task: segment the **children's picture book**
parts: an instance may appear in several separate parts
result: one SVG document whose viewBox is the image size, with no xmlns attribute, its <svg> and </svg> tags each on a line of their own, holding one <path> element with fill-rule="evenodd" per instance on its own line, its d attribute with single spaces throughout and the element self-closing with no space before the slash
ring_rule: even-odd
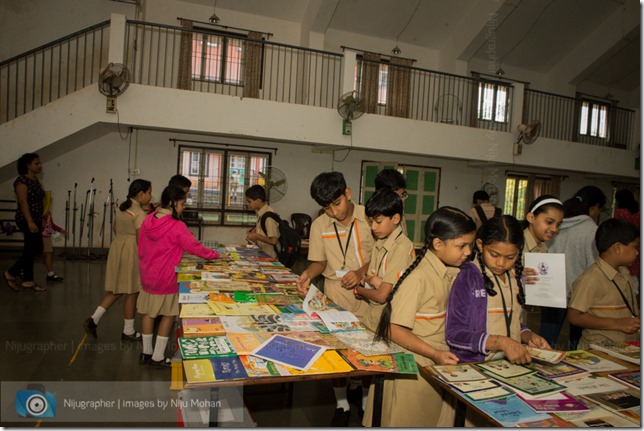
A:
<svg viewBox="0 0 644 431">
<path fill-rule="evenodd" d="M 331 333 L 307 332 L 294 331 L 288 333 L 288 337 L 304 341 L 321 346 L 327 347 L 329 349 L 338 350 L 343 349 L 347 349 L 346 345 Z"/>
<path fill-rule="evenodd" d="M 361 370 L 405 374 L 418 374 L 418 370 L 416 362 L 412 354 L 399 353 L 382 355 L 368 356 L 363 355 L 351 349 L 342 355 L 357 369 Z"/>
<path fill-rule="evenodd" d="M 302 341 L 289 338 L 282 335 L 274 335 L 250 354 L 273 362 L 277 364 L 284 365 L 300 370 L 307 370 L 323 354 L 326 348 Z"/>
<path fill-rule="evenodd" d="M 640 347 L 622 342 L 613 342 L 611 343 L 602 343 L 600 344 L 590 343 L 590 348 L 606 353 L 613 357 L 636 364 L 640 365 Z"/>
<path fill-rule="evenodd" d="M 522 365 L 513 364 L 505 359 L 497 359 L 499 360 L 494 360 L 477 364 L 480 369 L 492 374 L 493 377 L 509 378 L 534 373 L 534 371 Z"/>
<path fill-rule="evenodd" d="M 211 361 L 208 359 L 196 359 L 192 360 L 184 360 L 183 364 L 186 380 L 189 383 L 202 383 L 213 382 L 216 380 Z"/>
<path fill-rule="evenodd" d="M 640 379 L 641 381 L 640 373 L 640 369 L 637 370 L 611 373 L 607 376 L 617 381 L 639 390 L 641 386 L 640 385 Z"/>
<path fill-rule="evenodd" d="M 339 332 L 332 334 L 350 348 L 366 356 L 371 356 L 383 354 L 404 352 L 403 351 L 402 347 L 393 342 L 388 345 L 382 340 L 374 341 L 374 333 L 367 331 L 350 331 L 348 332 Z"/>
<path fill-rule="evenodd" d="M 188 319 L 190 318 L 195 319 L 215 318 L 217 316 L 211 307 L 206 303 L 201 304 L 183 304 L 180 311 L 180 319 Z"/>
<path fill-rule="evenodd" d="M 606 377 L 600 377 L 591 375 L 578 379 L 569 380 L 561 383 L 566 386 L 566 392 L 575 396 L 606 392 L 624 389 L 624 385 Z"/>
<path fill-rule="evenodd" d="M 474 402 L 473 404 L 479 409 L 504 427 L 515 427 L 519 423 L 549 420 L 549 415 L 545 413 L 538 413 L 534 411 L 526 404 L 515 395 L 502 399 L 496 399 Z"/>
<path fill-rule="evenodd" d="M 626 367 L 609 360 L 593 354 L 584 350 L 567 351 L 564 361 L 593 373 L 602 372 L 624 370 Z"/>
<path fill-rule="evenodd" d="M 280 374 L 275 365 L 271 361 L 267 361 L 261 358 L 255 356 L 249 355 L 241 356 L 240 355 L 240 359 L 249 377 L 262 377 L 279 376 Z"/>
<path fill-rule="evenodd" d="M 270 294 L 282 294 L 283 290 L 279 288 L 274 284 L 261 284 L 250 284 L 250 290 L 255 294 L 259 294 L 263 293 Z"/>
<path fill-rule="evenodd" d="M 269 338 L 270 338 L 271 334 L 266 332 L 251 332 L 237 333 L 227 332 L 226 335 L 238 355 L 247 355 L 259 346 Z"/>
<path fill-rule="evenodd" d="M 198 271 L 194 272 L 182 272 L 177 274 L 177 282 L 185 282 L 196 281 L 201 280 L 201 271 Z"/>
<path fill-rule="evenodd" d="M 236 301 L 230 297 L 230 293 L 227 294 L 222 292 L 209 292 L 209 297 L 207 301 L 230 303 L 234 303 Z"/>
<path fill-rule="evenodd" d="M 640 392 L 631 388 L 625 388 L 623 389 L 614 391 L 583 395 L 585 397 L 607 409 L 614 411 L 619 411 L 640 406 Z"/>
<path fill-rule="evenodd" d="M 456 365 L 433 365 L 432 368 L 442 380 L 449 383 L 456 382 L 461 382 L 485 380 L 489 378 L 481 373 L 472 365 L 464 364 L 458 364 Z"/>
<path fill-rule="evenodd" d="M 263 331 L 264 332 L 289 332 L 293 331 L 302 332 L 316 332 L 319 330 L 311 324 L 313 323 L 307 315 L 287 314 L 274 314 L 272 315 L 229 316 L 221 316 L 220 319 L 226 331 L 238 333 Z"/>
<path fill-rule="evenodd" d="M 589 372 L 566 362 L 561 362 L 556 364 L 540 362 L 541 361 L 534 361 L 525 366 L 537 372 L 538 375 L 544 378 L 560 382 L 573 379 L 578 379 L 589 375 Z"/>
<path fill-rule="evenodd" d="M 244 303 L 257 303 L 256 295 L 252 292 L 238 291 L 237 292 L 233 292 L 233 302 Z"/>
<path fill-rule="evenodd" d="M 526 349 L 532 358 L 535 359 L 553 364 L 557 364 L 564 359 L 566 352 L 562 351 L 554 350 L 548 350 L 536 348 L 534 347 L 526 346 Z"/>
<path fill-rule="evenodd" d="M 561 392 L 553 395 L 536 399 L 529 399 L 526 397 L 522 397 L 520 394 L 516 395 L 536 412 L 552 413 L 561 412 L 576 412 L 589 411 L 589 408 L 587 407 L 581 402 L 564 392 Z"/>
<path fill-rule="evenodd" d="M 353 371 L 353 368 L 334 350 L 326 350 L 307 370 L 301 370 L 288 366 L 277 364 L 275 365 L 281 375 L 287 376 L 292 375 L 319 374 L 325 374 L 349 372 Z"/>
<path fill-rule="evenodd" d="M 330 310 L 319 311 L 316 313 L 326 326 L 330 332 L 347 331 L 364 331 L 365 328 L 355 315 L 349 311 L 343 310 L 332 309 Z"/>
<path fill-rule="evenodd" d="M 183 337 L 188 338 L 207 336 L 212 336 L 225 335 L 225 328 L 218 317 L 210 319 L 183 319 L 182 321 Z"/>
<path fill-rule="evenodd" d="M 292 273 L 271 273 L 270 276 L 275 282 L 282 283 L 296 283 L 299 278 L 299 275 Z"/>
<path fill-rule="evenodd" d="M 217 316 L 235 316 L 254 315 L 277 314 L 277 311 L 266 305 L 261 305 L 254 303 L 227 303 L 208 301 L 207 303 L 212 309 Z"/>
<path fill-rule="evenodd" d="M 514 393 L 502 385 L 498 385 L 497 387 L 468 392 L 463 394 L 464 396 L 472 401 L 479 401 L 506 398 L 510 396 L 514 395 Z"/>
<path fill-rule="evenodd" d="M 230 278 L 227 274 L 223 272 L 203 271 L 201 274 L 201 280 L 208 281 L 222 281 L 222 280 L 226 281 L 230 279 Z"/>
<path fill-rule="evenodd" d="M 516 392 L 525 394 L 532 397 L 541 397 L 565 390 L 566 387 L 553 381 L 542 378 L 533 373 L 506 378 L 503 378 L 499 376 L 490 376 L 505 385 L 508 386 Z"/>
<path fill-rule="evenodd" d="M 216 357 L 210 359 L 216 380 L 227 380 L 248 378 L 248 376 L 242 363 L 238 356 L 233 356 L 231 357 Z"/>
<path fill-rule="evenodd" d="M 232 345 L 226 336 L 207 336 L 205 337 L 198 337 L 192 338 L 178 337 L 178 343 L 183 359 L 197 359 L 227 356 L 235 356 L 236 353 Z"/>
<path fill-rule="evenodd" d="M 309 290 L 303 301 L 303 309 L 309 316 L 320 311 L 328 310 L 333 308 L 337 308 L 337 306 L 331 302 L 332 301 L 313 284 L 310 284 Z"/>
<path fill-rule="evenodd" d="M 271 305 L 302 305 L 303 301 L 300 297 L 296 295 L 281 294 L 265 294 L 261 293 L 259 294 L 255 294 L 255 299 L 258 304 Z"/>
<path fill-rule="evenodd" d="M 209 299 L 210 291 L 205 291 L 198 289 L 191 289 L 189 286 L 190 283 L 184 282 L 179 284 L 178 297 L 178 301 L 180 304 L 195 303 L 205 303 Z"/>
</svg>

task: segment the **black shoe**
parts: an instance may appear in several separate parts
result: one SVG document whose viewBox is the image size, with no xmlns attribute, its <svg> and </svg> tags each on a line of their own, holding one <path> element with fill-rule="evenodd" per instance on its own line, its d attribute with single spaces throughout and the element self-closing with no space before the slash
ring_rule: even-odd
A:
<svg viewBox="0 0 644 431">
<path fill-rule="evenodd" d="M 59 275 L 53 274 L 55 275 L 47 275 L 46 279 L 48 280 L 46 281 L 51 281 L 58 282 L 63 281 L 63 277 L 57 276 Z"/>
<path fill-rule="evenodd" d="M 362 387 L 361 385 L 351 390 L 348 386 L 347 389 L 347 400 L 349 403 L 359 407 L 362 405 Z"/>
<path fill-rule="evenodd" d="M 346 411 L 341 408 L 336 408 L 333 418 L 330 425 L 332 427 L 348 427 L 350 418 L 350 411 Z"/>
<path fill-rule="evenodd" d="M 93 322 L 95 321 L 90 317 L 84 321 L 83 326 L 86 334 L 95 339 L 97 339 L 97 324 Z"/>
<path fill-rule="evenodd" d="M 121 334 L 121 340 L 124 341 L 131 342 L 142 341 L 142 337 L 141 333 L 137 332 L 133 333 L 135 334 L 128 335 L 124 333 Z"/>
<path fill-rule="evenodd" d="M 157 361 L 150 359 L 148 365 L 151 368 L 163 369 L 172 367 L 171 366 L 171 359 L 169 358 L 164 358 L 163 360 Z"/>
<path fill-rule="evenodd" d="M 147 354 L 141 353 L 139 357 L 139 364 L 142 365 L 146 365 L 150 363 L 152 356 L 151 354 Z"/>
</svg>

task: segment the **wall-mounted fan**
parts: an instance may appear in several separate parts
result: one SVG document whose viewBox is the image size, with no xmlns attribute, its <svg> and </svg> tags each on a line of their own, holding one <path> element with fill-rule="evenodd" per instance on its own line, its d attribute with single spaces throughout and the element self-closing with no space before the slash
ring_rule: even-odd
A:
<svg viewBox="0 0 644 431">
<path fill-rule="evenodd" d="M 99 76 L 98 83 L 99 92 L 107 97 L 107 112 L 115 112 L 116 108 L 116 97 L 122 94 L 128 88 L 130 81 L 130 73 L 125 65 L 118 63 L 109 63 Z"/>
<path fill-rule="evenodd" d="M 260 176 L 267 194 L 267 201 L 271 203 L 277 202 L 284 197 L 287 191 L 287 181 L 285 173 L 277 168 L 270 166 L 266 168 L 265 172 L 259 172 L 259 176 Z"/>
<path fill-rule="evenodd" d="M 517 128 L 520 134 L 518 139 L 514 146 L 514 154 L 516 155 L 521 154 L 522 150 L 522 142 L 528 145 L 534 143 L 539 136 L 540 132 L 541 123 L 537 120 L 524 124 L 520 124 Z"/>
<path fill-rule="evenodd" d="M 497 186 L 491 183 L 487 182 L 481 187 L 481 190 L 485 191 L 490 197 L 490 203 L 496 206 L 498 194 L 498 190 Z"/>
<path fill-rule="evenodd" d="M 339 114 L 343 119 L 343 135 L 351 135 L 351 121 L 363 115 L 364 111 L 364 103 L 355 90 L 346 93 L 341 96 L 338 101 L 337 110 Z"/>
</svg>

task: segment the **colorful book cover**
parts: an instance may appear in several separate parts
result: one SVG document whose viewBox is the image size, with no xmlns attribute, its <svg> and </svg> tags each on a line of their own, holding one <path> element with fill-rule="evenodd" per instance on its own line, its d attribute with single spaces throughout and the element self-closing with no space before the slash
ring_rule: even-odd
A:
<svg viewBox="0 0 644 431">
<path fill-rule="evenodd" d="M 492 374 L 493 377 L 509 378 L 534 373 L 534 371 L 524 366 L 510 363 L 507 359 L 499 359 L 498 360 L 494 360 L 477 364 L 479 368 Z"/>
<path fill-rule="evenodd" d="M 276 304 L 272 306 L 281 314 L 302 314 L 307 315 L 301 307 L 302 304 L 296 304 L 282 305 Z"/>
<path fill-rule="evenodd" d="M 611 343 L 604 343 L 598 344 L 590 343 L 590 348 L 606 353 L 616 358 L 639 365 L 640 363 L 640 347 L 622 342 L 613 342 Z"/>
<path fill-rule="evenodd" d="M 567 380 L 576 379 L 589 375 L 588 371 L 582 369 L 566 362 L 561 362 L 556 364 L 539 362 L 540 361 L 534 361 L 525 366 L 537 372 L 538 375 L 547 379 L 562 382 Z"/>
<path fill-rule="evenodd" d="M 238 355 L 248 355 L 255 349 L 268 339 L 272 335 L 266 332 L 251 332 L 237 333 L 227 332 L 226 335 Z"/>
<path fill-rule="evenodd" d="M 207 303 L 217 316 L 234 316 L 255 315 L 276 314 L 276 311 L 266 305 L 261 305 L 250 303 L 225 303 L 208 301 Z"/>
<path fill-rule="evenodd" d="M 326 326 L 330 332 L 347 331 L 364 331 L 365 328 L 355 315 L 349 311 L 343 310 L 330 309 L 330 310 L 319 311 L 316 313 Z"/>
<path fill-rule="evenodd" d="M 435 365 L 431 367 L 441 378 L 443 380 L 449 383 L 456 382 L 463 382 L 481 380 L 485 380 L 489 378 L 481 373 L 472 365 L 464 364 L 460 364 L 456 365 Z"/>
<path fill-rule="evenodd" d="M 249 377 L 262 377 L 279 376 L 280 374 L 275 365 L 271 361 L 267 361 L 261 358 L 255 356 L 249 355 L 239 357 Z"/>
<path fill-rule="evenodd" d="M 541 361 L 546 362 L 553 364 L 557 364 L 564 359 L 566 352 L 562 351 L 554 350 L 548 350 L 527 346 L 525 348 L 533 359 L 537 359 Z"/>
<path fill-rule="evenodd" d="M 276 288 L 285 291 L 296 291 L 297 287 L 295 283 L 277 283 L 277 282 L 273 284 Z"/>
<path fill-rule="evenodd" d="M 511 396 L 503 399 L 497 399 L 474 402 L 473 404 L 479 409 L 504 427 L 515 427 L 520 423 L 548 420 L 550 416 L 544 413 L 538 413 L 533 410 L 516 396 Z"/>
<path fill-rule="evenodd" d="M 608 376 L 620 382 L 622 382 L 629 386 L 639 390 L 640 388 L 640 380 L 641 382 L 640 370 L 638 370 L 610 373 Z"/>
<path fill-rule="evenodd" d="M 258 294 L 264 293 L 269 294 L 282 294 L 283 290 L 279 288 L 274 284 L 253 284 L 250 289 L 253 293 Z"/>
<path fill-rule="evenodd" d="M 640 392 L 631 388 L 625 388 L 625 389 L 602 393 L 589 394 L 583 396 L 597 403 L 603 407 L 615 411 L 622 410 L 640 406 Z"/>
<path fill-rule="evenodd" d="M 216 357 L 227 356 L 235 356 L 236 353 L 232 345 L 226 336 L 209 336 L 205 337 L 199 337 L 191 338 L 179 337 L 178 340 L 179 348 L 184 359 L 196 359 Z"/>
<path fill-rule="evenodd" d="M 216 357 L 210 359 L 216 380 L 227 380 L 248 378 L 248 376 L 243 365 L 238 356 L 233 356 L 231 357 Z"/>
<path fill-rule="evenodd" d="M 303 310 L 307 313 L 305 314 L 311 315 L 320 311 L 328 310 L 337 307 L 329 298 L 314 285 L 311 283 L 308 291 L 303 301 Z"/>
<path fill-rule="evenodd" d="M 544 379 L 534 374 L 527 374 L 514 377 L 504 378 L 497 376 L 489 375 L 493 378 L 503 384 L 512 388 L 516 391 L 526 394 L 532 397 L 540 397 L 557 392 L 560 392 L 566 389 L 566 387 L 550 380 Z"/>
<path fill-rule="evenodd" d="M 226 273 L 222 272 L 207 271 L 203 271 L 201 274 L 201 280 L 206 281 L 225 281 L 230 279 Z"/>
<path fill-rule="evenodd" d="M 554 395 L 537 399 L 528 399 L 518 394 L 517 396 L 528 405 L 536 412 L 552 413 L 557 412 L 580 412 L 590 410 L 585 405 L 571 396 L 565 393 L 558 393 Z"/>
<path fill-rule="evenodd" d="M 588 352 L 584 350 L 568 351 L 564 360 L 564 361 L 593 373 L 611 371 L 625 370 L 627 367 L 621 365 Z"/>
<path fill-rule="evenodd" d="M 177 274 L 177 282 L 182 282 L 197 281 L 201 280 L 201 272 L 199 271 L 197 272 L 182 272 Z"/>
<path fill-rule="evenodd" d="M 217 316 L 210 306 L 206 303 L 202 304 L 183 304 L 180 311 L 180 318 L 183 319 L 194 318 L 192 319 L 207 318 L 213 318 Z"/>
<path fill-rule="evenodd" d="M 178 301 L 180 304 L 199 303 L 205 303 L 209 298 L 211 292 L 203 291 L 196 289 L 190 289 L 189 283 L 179 283 L 178 296 Z"/>
<path fill-rule="evenodd" d="M 219 318 L 213 318 L 211 319 L 183 319 L 182 322 L 183 336 L 186 338 L 191 338 L 203 336 L 212 336 L 225 335 L 225 329 Z"/>
<path fill-rule="evenodd" d="M 413 374 L 417 374 L 418 370 L 413 355 L 406 354 L 412 358 L 405 358 L 403 354 L 389 354 L 370 356 L 363 355 L 354 350 L 349 349 L 344 355 L 348 362 L 352 364 L 356 369 L 360 370 L 392 373 Z M 399 359 L 402 366 L 398 369 L 397 362 Z"/>
<path fill-rule="evenodd" d="M 278 283 L 296 283 L 299 278 L 299 275 L 291 273 L 274 273 L 270 274 L 270 276 L 273 280 L 274 281 Z"/>
<path fill-rule="evenodd" d="M 353 369 L 340 355 L 336 350 L 327 350 L 306 370 L 301 370 L 288 366 L 277 365 L 277 368 L 281 375 L 294 375 L 317 374 L 325 374 L 349 372 L 353 371 Z"/>
<path fill-rule="evenodd" d="M 234 299 L 229 296 L 230 295 L 222 292 L 211 292 L 210 291 L 208 300 L 213 302 L 234 303 Z"/>
<path fill-rule="evenodd" d="M 254 293 L 250 292 L 233 292 L 233 298 L 234 302 L 243 303 L 257 303 L 256 295 Z"/>
<path fill-rule="evenodd" d="M 271 281 L 267 275 L 260 271 L 241 271 L 237 272 L 232 272 L 228 274 L 231 280 L 244 281 L 256 283 L 267 283 Z"/>
<path fill-rule="evenodd" d="M 300 370 L 306 370 L 327 350 L 323 347 L 290 338 L 280 335 L 273 335 L 272 337 L 252 352 L 252 355 L 257 356 L 281 365 L 285 365 Z"/>
<path fill-rule="evenodd" d="M 278 294 L 265 294 L 256 294 L 255 298 L 257 303 L 261 304 L 274 305 L 302 305 L 302 298 L 296 295 Z"/>
<path fill-rule="evenodd" d="M 317 328 L 313 324 L 309 317 L 305 315 L 287 314 L 274 314 L 272 315 L 227 316 L 221 316 L 221 321 L 227 332 L 235 332 L 239 333 L 248 332 L 256 332 L 260 331 L 267 332 L 316 332 Z"/>
<path fill-rule="evenodd" d="M 208 359 L 196 359 L 192 360 L 184 360 L 183 364 L 186 380 L 189 383 L 202 383 L 213 382 L 216 380 L 211 361 Z"/>
</svg>

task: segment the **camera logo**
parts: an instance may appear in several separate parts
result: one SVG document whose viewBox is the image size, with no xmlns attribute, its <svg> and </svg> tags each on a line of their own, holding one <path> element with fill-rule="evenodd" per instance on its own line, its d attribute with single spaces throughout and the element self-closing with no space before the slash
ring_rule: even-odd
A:
<svg viewBox="0 0 644 431">
<path fill-rule="evenodd" d="M 56 398 L 51 392 L 47 392 L 42 384 L 29 384 L 25 390 L 20 390 L 16 392 L 16 412 L 22 417 L 49 418 L 55 417 L 56 411 Z"/>
</svg>

